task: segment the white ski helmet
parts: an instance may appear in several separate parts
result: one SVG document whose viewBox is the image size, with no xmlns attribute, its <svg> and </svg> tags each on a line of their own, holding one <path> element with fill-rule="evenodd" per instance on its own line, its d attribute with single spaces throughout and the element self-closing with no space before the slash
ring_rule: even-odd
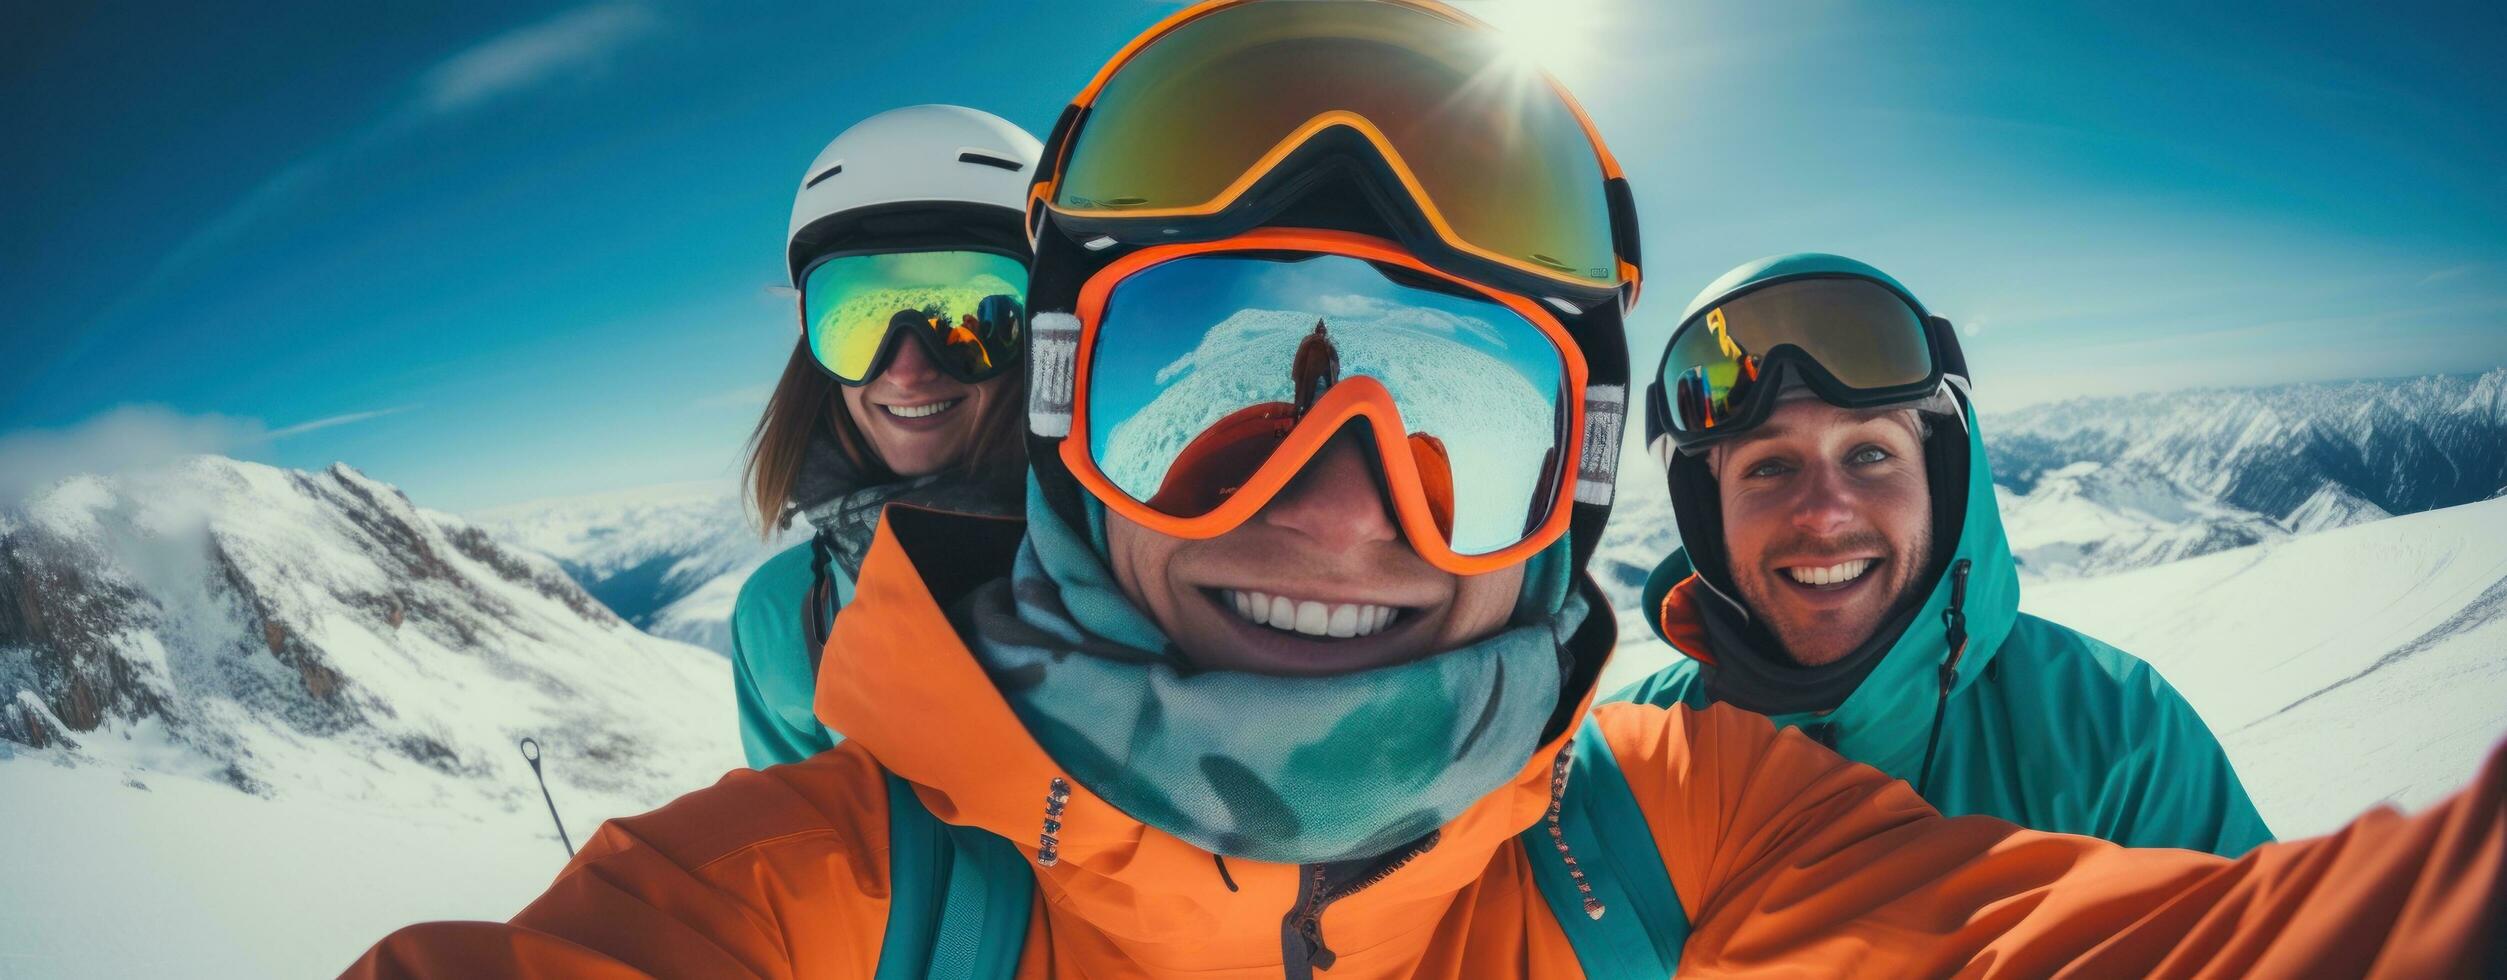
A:
<svg viewBox="0 0 2507 980">
<path fill-rule="evenodd" d="M 788 272 L 796 286 L 804 264 L 833 247 L 943 247 L 990 244 L 1026 254 L 1023 218 L 1028 188 L 1041 150 L 1038 139 L 994 114 L 956 105 L 926 104 L 890 109 L 863 120 L 843 131 L 820 152 L 805 173 L 791 213 L 787 239 Z"/>
</svg>

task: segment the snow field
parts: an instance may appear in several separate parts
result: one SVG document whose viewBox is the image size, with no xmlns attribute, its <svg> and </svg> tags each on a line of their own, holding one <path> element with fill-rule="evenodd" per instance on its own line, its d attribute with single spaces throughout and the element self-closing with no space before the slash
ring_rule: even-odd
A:
<svg viewBox="0 0 2507 980">
<path fill-rule="evenodd" d="M 438 919 L 503 919 L 537 895 L 562 866 L 566 856 L 534 789 L 530 807 L 486 814 L 309 798 L 269 801 L 195 779 L 49 764 L 37 757 L 1 758 L 9 790 L 0 796 L 0 858 L 13 896 L 0 920 L 0 978 L 333 976 L 382 935 L 411 922 Z M 561 791 L 559 803 L 579 844 L 604 815 Z"/>
<path fill-rule="evenodd" d="M 2465 784 L 2507 732 L 2507 538 L 2507 498 L 2410 515 L 2096 579 L 2028 585 L 2024 608 L 2116 645 L 2150 662 L 2194 705 L 2219 737 L 2269 825 L 2283 838 L 2324 834 L 2374 804 L 2425 807 Z"/>
</svg>

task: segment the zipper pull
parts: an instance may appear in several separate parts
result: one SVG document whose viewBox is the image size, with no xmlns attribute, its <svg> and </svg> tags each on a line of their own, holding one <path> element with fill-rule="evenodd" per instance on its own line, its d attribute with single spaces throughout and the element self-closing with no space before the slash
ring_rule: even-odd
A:
<svg viewBox="0 0 2507 980">
<path fill-rule="evenodd" d="M 1321 971 L 1330 969 L 1336 961 L 1336 954 L 1326 946 L 1321 935 L 1319 917 L 1310 917 L 1301 921 L 1299 929 L 1302 938 L 1308 946 L 1307 962 L 1315 970 Z"/>
<path fill-rule="evenodd" d="M 1297 926 L 1300 937 L 1307 947 L 1306 961 L 1314 970 L 1328 970 L 1336 960 L 1336 956 L 1324 942 L 1321 931 L 1320 918 L 1328 902 L 1327 886 L 1328 880 L 1325 868 L 1316 864 L 1312 870 L 1311 892 L 1307 908 L 1299 920 Z"/>
<path fill-rule="evenodd" d="M 1957 677 L 1956 666 L 1963 654 L 1967 638 L 1963 608 L 1972 561 L 1962 558 L 1955 562 L 1951 568 L 1952 580 L 1951 599 L 1942 613 L 1949 651 L 1939 670 L 1941 690 L 1945 695 L 1954 687 Z"/>
</svg>

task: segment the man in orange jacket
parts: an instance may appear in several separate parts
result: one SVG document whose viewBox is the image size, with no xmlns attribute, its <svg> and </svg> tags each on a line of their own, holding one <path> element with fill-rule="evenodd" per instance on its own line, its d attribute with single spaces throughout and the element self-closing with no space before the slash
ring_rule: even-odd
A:
<svg viewBox="0 0 2507 980">
<path fill-rule="evenodd" d="M 1434 4 L 1251 2 L 1194 6 L 1130 47 L 1084 93 L 1046 151 L 1034 276 L 1029 519 L 1023 524 L 890 508 L 828 647 L 816 709 L 848 741 L 805 762 L 733 774 L 656 812 L 607 824 L 540 898 L 507 923 L 430 923 L 394 932 L 351 968 L 351 976 L 1578 977 L 1781 971 L 1799 975 L 2429 974 L 2491 970 L 2507 887 L 2507 765 L 2495 762 L 2471 791 L 2415 819 L 2374 813 L 2335 838 L 2260 847 L 2239 860 L 2027 831 L 1989 818 L 1941 818 L 1902 783 L 1730 707 L 1590 706 L 1615 631 L 1582 567 L 1607 516 L 1627 371 L 1621 319 L 1638 277 L 1625 181 L 1571 103 L 1549 83 L 1466 85 L 1488 58 L 1484 31 Z M 1153 501 L 1188 432 L 1279 396 L 1277 367 L 1319 316 L 1329 316 L 1346 371 L 1265 456 L 1240 461 L 1233 495 L 1162 508 Z M 1156 136 L 1210 150 L 1154 182 L 1096 151 Z M 1451 452 L 1450 521 L 1438 522 L 1408 438 L 1424 433 Z M 1601 216 L 1592 224 L 1486 221 L 1505 208 Z M 1541 136 L 1492 149 L 1488 131 Z"/>
</svg>

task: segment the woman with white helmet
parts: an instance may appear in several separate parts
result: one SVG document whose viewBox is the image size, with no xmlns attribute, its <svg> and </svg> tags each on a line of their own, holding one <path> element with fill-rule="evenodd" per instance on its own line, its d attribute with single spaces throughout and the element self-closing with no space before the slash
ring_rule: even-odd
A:
<svg viewBox="0 0 2507 980">
<path fill-rule="evenodd" d="M 730 623 L 743 746 L 752 767 L 796 761 L 833 746 L 836 737 L 816 719 L 812 707 L 817 665 L 834 613 L 847 599 L 882 506 L 895 501 L 975 514 L 1018 511 L 1024 461 L 1019 431 L 1027 327 L 1023 306 L 1029 251 L 1022 224 L 1024 197 L 1041 146 L 1031 135 L 998 116 L 956 105 L 917 105 L 881 112 L 847 129 L 826 146 L 804 174 L 788 227 L 786 262 L 800 305 L 800 336 L 748 444 L 744 496 L 770 529 L 802 516 L 814 530 L 811 540 L 770 558 L 743 586 Z"/>
</svg>

